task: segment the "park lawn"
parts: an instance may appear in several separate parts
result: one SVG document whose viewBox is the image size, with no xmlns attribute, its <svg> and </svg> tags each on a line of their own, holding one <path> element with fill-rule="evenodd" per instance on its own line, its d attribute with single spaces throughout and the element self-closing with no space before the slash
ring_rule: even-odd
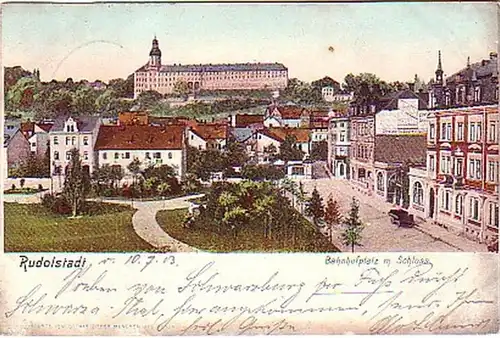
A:
<svg viewBox="0 0 500 338">
<path fill-rule="evenodd" d="M 112 252 L 135 251 L 152 251 L 153 247 L 139 237 L 134 231 L 132 224 L 132 216 L 136 210 L 129 207 L 104 203 L 94 210 L 99 209 L 92 216 L 84 215 L 80 218 L 71 219 L 66 216 L 58 215 L 48 211 L 41 204 L 28 204 L 4 203 L 4 213 L 5 217 L 4 228 L 5 252 Z"/>
<path fill-rule="evenodd" d="M 304 226 L 297 231 L 295 244 L 290 238 L 285 241 L 265 238 L 259 227 L 250 225 L 239 232 L 236 239 L 232 233 L 223 233 L 201 228 L 188 229 L 183 227 L 184 216 L 186 215 L 186 209 L 173 210 L 159 211 L 156 216 L 157 221 L 162 228 L 166 232 L 172 237 L 178 240 L 201 250 L 215 252 L 327 252 L 336 252 L 340 251 L 323 236 L 315 230 L 313 226 L 308 221 L 304 219 Z"/>
</svg>

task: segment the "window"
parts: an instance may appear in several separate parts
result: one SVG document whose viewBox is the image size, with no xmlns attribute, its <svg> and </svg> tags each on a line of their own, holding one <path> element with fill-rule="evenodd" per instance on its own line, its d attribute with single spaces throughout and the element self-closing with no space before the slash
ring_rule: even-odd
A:
<svg viewBox="0 0 500 338">
<path fill-rule="evenodd" d="M 488 224 L 492 226 L 498 227 L 499 225 L 499 206 L 495 203 L 489 203 L 489 215 L 488 220 L 489 220 Z"/>
<path fill-rule="evenodd" d="M 54 160 L 59 160 L 59 152 L 58 151 L 54 151 Z"/>
<path fill-rule="evenodd" d="M 66 159 L 67 161 L 71 160 L 71 154 L 68 150 L 66 153 Z"/>
<path fill-rule="evenodd" d="M 161 159 L 161 153 L 159 152 L 155 152 L 154 154 L 154 158 L 157 159 Z"/>
<path fill-rule="evenodd" d="M 472 197 L 470 198 L 469 209 L 469 218 L 473 220 L 479 221 L 479 200 L 476 198 Z"/>
<path fill-rule="evenodd" d="M 147 152 L 145 154 L 145 159 L 150 159 L 150 154 L 151 153 Z"/>
<path fill-rule="evenodd" d="M 457 123 L 457 127 L 456 140 L 459 141 L 463 141 L 464 139 L 464 124 L 463 122 L 459 122 Z"/>
<path fill-rule="evenodd" d="M 446 211 L 450 211 L 451 209 L 450 203 L 451 195 L 450 191 L 447 190 L 442 192 L 442 209 Z"/>
<path fill-rule="evenodd" d="M 66 145 L 69 145 L 70 143 L 70 137 L 66 137 Z"/>
<path fill-rule="evenodd" d="M 440 172 L 444 174 L 451 174 L 451 156 L 449 155 L 441 155 L 440 168 Z"/>
<path fill-rule="evenodd" d="M 481 140 L 481 122 L 471 122 L 469 128 L 469 141 L 472 142 L 477 142 Z"/>
<path fill-rule="evenodd" d="M 126 153 L 122 154 L 123 158 L 126 159 L 130 159 L 130 152 L 124 152 Z"/>
<path fill-rule="evenodd" d="M 474 179 L 481 179 L 482 175 L 481 174 L 481 160 L 479 159 L 470 159 L 469 162 L 469 178 Z"/>
<path fill-rule="evenodd" d="M 172 159 L 172 154 L 170 151 L 168 154 L 168 159 Z"/>
<path fill-rule="evenodd" d="M 74 135 L 71 139 L 71 144 L 74 145 L 76 144 L 76 138 Z"/>
<path fill-rule="evenodd" d="M 413 203 L 417 205 L 422 206 L 423 204 L 423 194 L 424 196 L 422 184 L 419 182 L 415 182 L 413 188 Z"/>
<path fill-rule="evenodd" d="M 59 143 L 58 138 L 56 135 L 53 140 L 53 144 L 56 145 L 60 144 Z"/>
<path fill-rule="evenodd" d="M 107 158 L 107 153 L 103 153 L 102 156 L 102 157 L 105 161 Z"/>
<path fill-rule="evenodd" d="M 435 170 L 435 156 L 433 155 L 429 155 L 429 171 L 434 172 Z"/>
<path fill-rule="evenodd" d="M 380 171 L 377 175 L 377 190 L 383 192 L 385 188 L 384 187 L 384 180 L 383 175 Z"/>
<path fill-rule="evenodd" d="M 479 86 L 474 89 L 474 102 L 480 102 L 481 100 L 481 91 Z"/>
<path fill-rule="evenodd" d="M 455 170 L 454 174 L 457 176 L 462 176 L 463 172 L 463 159 L 461 158 L 457 158 L 455 161 Z"/>
<path fill-rule="evenodd" d="M 460 215 L 464 214 L 463 213 L 463 196 L 461 195 L 457 195 L 455 199 L 455 214 Z"/>
<path fill-rule="evenodd" d="M 441 126 L 441 131 L 440 140 L 447 141 L 451 141 L 451 123 L 442 123 Z"/>
<path fill-rule="evenodd" d="M 88 136 L 84 136 L 83 139 L 83 145 L 86 145 L 84 146 L 88 145 Z"/>
<path fill-rule="evenodd" d="M 83 159 L 86 160 L 88 160 L 88 151 L 84 151 L 83 155 Z"/>
<path fill-rule="evenodd" d="M 496 121 L 491 121 L 489 127 L 488 136 L 488 140 L 491 142 L 497 142 L 497 126 Z"/>
<path fill-rule="evenodd" d="M 488 181 L 493 182 L 498 182 L 499 172 L 499 163 L 496 161 L 488 161 Z"/>
<path fill-rule="evenodd" d="M 345 131 L 341 131 L 340 134 L 340 142 L 345 142 L 346 133 Z"/>
<path fill-rule="evenodd" d="M 115 161 L 117 159 L 119 159 L 119 153 L 117 152 L 115 152 L 114 157 Z"/>
</svg>

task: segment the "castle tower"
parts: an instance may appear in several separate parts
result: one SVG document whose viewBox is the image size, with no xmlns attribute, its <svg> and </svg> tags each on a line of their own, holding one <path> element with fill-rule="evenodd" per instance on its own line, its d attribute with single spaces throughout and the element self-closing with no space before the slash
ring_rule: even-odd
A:
<svg viewBox="0 0 500 338">
<path fill-rule="evenodd" d="M 436 83 L 443 85 L 443 73 L 441 55 L 441 51 L 438 51 L 438 63 L 437 68 L 435 72 L 436 78 Z"/>
<path fill-rule="evenodd" d="M 152 46 L 151 50 L 149 54 L 150 58 L 149 59 L 149 66 L 152 67 L 160 67 L 161 65 L 161 50 L 159 49 L 159 45 L 158 41 L 155 36 L 152 42 Z"/>
</svg>

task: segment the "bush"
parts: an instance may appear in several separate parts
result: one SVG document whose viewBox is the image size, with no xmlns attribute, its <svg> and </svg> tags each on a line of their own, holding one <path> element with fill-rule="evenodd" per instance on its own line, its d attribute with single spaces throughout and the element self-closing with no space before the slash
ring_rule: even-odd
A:
<svg viewBox="0 0 500 338">
<path fill-rule="evenodd" d="M 66 201 L 62 196 L 55 196 L 52 194 L 45 194 L 42 198 L 42 205 L 48 210 L 52 212 L 57 214 L 64 215 L 71 214 L 71 208 Z"/>
</svg>

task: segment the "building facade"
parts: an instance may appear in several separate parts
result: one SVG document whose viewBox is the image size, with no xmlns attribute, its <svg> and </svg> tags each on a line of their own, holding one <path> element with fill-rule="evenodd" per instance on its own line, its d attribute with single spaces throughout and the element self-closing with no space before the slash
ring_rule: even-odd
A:
<svg viewBox="0 0 500 338">
<path fill-rule="evenodd" d="M 126 126 L 101 126 L 95 147 L 97 162 L 100 167 L 104 165 L 119 166 L 127 176 L 133 175 L 126 167 L 136 159 L 140 161 L 140 168 L 144 169 L 151 166 L 158 166 L 167 165 L 173 168 L 177 176 L 180 177 L 185 173 L 185 136 L 186 132 L 184 126 L 159 126 L 137 125 L 130 125 Z"/>
<path fill-rule="evenodd" d="M 329 131 L 327 136 L 328 148 L 328 159 L 327 164 L 334 177 L 348 179 L 350 176 L 349 163 L 350 135 L 349 131 L 350 127 L 349 118 L 346 116 L 337 116 L 335 117 L 331 117 L 329 123 Z"/>
<path fill-rule="evenodd" d="M 429 100 L 428 107 L 434 109 L 439 109 L 468 106 L 474 106 L 497 103 L 499 99 L 498 66 L 498 54 L 495 52 L 490 53 L 489 58 L 471 64 L 468 58 L 466 67 L 448 77 L 445 76 L 441 56 L 441 52 L 438 52 L 438 64 L 435 73 L 435 78 L 430 87 L 429 94 Z"/>
<path fill-rule="evenodd" d="M 82 168 L 88 172 L 92 173 L 97 163 L 94 154 L 94 147 L 101 122 L 100 118 L 96 117 L 75 117 L 68 116 L 57 118 L 49 132 L 50 144 L 50 152 L 51 176 L 64 176 L 68 170 L 68 166 L 71 160 L 70 151 L 75 148 L 79 150 L 80 157 L 82 161 Z"/>
<path fill-rule="evenodd" d="M 350 116 L 350 147 L 349 158 L 350 172 L 349 176 L 351 181 L 352 182 L 362 188 L 373 191 L 374 182 L 373 171 L 375 140 L 375 119 L 374 115 L 369 115 L 365 116 Z"/>
<path fill-rule="evenodd" d="M 432 111 L 429 117 L 429 126 L 427 142 L 427 174 L 424 178 L 421 172 L 411 174 L 411 193 L 414 197 L 411 202 L 411 209 L 440 225 L 475 240 L 487 243 L 498 236 L 498 225 L 499 221 L 498 206 L 499 160 L 498 144 L 499 140 L 499 130 L 498 105 L 492 105 Z"/>
<path fill-rule="evenodd" d="M 286 88 L 288 81 L 288 70 L 283 64 L 277 63 L 251 63 L 229 64 L 213 64 L 183 65 L 179 64 L 169 65 L 162 65 L 161 60 L 162 55 L 157 38 L 153 39 L 149 62 L 134 72 L 134 97 L 136 98 L 142 92 L 152 90 L 156 91 L 162 94 L 169 94 L 174 93 L 174 88 L 178 82 L 186 82 L 189 91 L 194 92 L 201 90 L 273 90 Z"/>
</svg>

